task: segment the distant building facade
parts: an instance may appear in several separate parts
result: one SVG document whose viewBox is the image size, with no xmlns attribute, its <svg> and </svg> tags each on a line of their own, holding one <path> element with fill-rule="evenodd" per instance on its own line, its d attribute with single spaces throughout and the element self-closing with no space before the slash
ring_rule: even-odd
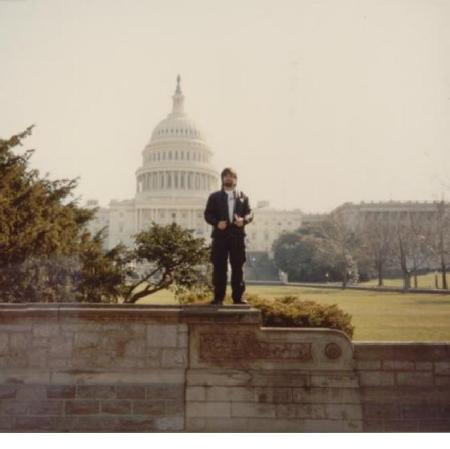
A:
<svg viewBox="0 0 450 449">
<path fill-rule="evenodd" d="M 356 204 L 349 202 L 343 204 L 332 211 L 331 214 L 339 214 L 347 225 L 354 228 L 360 223 L 367 221 L 389 223 L 400 223 L 407 220 L 427 222 L 432 223 L 438 213 L 438 206 L 443 203 L 437 201 L 431 202 L 427 201 L 423 202 L 415 201 L 388 201 L 386 202 L 363 202 Z M 444 203 L 444 207 L 450 211 L 450 203 Z"/>
</svg>

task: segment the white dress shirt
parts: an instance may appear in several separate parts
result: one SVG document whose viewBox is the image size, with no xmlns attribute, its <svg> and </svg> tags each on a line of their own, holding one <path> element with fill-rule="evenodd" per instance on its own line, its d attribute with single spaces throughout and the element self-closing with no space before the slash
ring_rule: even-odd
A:
<svg viewBox="0 0 450 449">
<path fill-rule="evenodd" d="M 226 190 L 224 191 L 227 193 L 228 199 L 228 210 L 230 222 L 233 223 L 234 221 L 234 217 L 233 215 L 235 203 L 235 190 L 230 191 Z"/>
</svg>

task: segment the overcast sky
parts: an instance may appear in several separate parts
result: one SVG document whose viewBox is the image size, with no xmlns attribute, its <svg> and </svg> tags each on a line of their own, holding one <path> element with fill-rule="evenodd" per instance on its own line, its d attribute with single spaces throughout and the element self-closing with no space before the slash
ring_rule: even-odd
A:
<svg viewBox="0 0 450 449">
<path fill-rule="evenodd" d="M 177 73 L 181 73 L 186 112 L 200 124 L 214 153 L 214 165 L 219 172 L 227 164 L 237 168 L 240 188 L 249 194 L 252 203 L 266 199 L 276 208 L 299 208 L 306 212 L 326 212 L 346 201 L 423 200 L 450 199 L 450 157 L 450 1 L 414 0 L 221 0 L 141 0 L 0 0 L 0 136 L 4 139 L 34 123 L 36 127 L 26 147 L 37 148 L 32 165 L 53 178 L 81 176 L 78 192 L 84 200 L 97 197 L 104 206 L 112 199 L 133 198 L 135 189 L 135 171 L 141 164 L 141 153 L 157 123 L 170 112 Z"/>
</svg>

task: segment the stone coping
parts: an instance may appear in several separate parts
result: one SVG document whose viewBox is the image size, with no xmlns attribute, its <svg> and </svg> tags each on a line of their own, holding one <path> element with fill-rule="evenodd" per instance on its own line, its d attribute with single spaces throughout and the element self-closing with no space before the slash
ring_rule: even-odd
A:
<svg viewBox="0 0 450 449">
<path fill-rule="evenodd" d="M 0 304 L 0 324 L 23 319 L 51 319 L 55 320 L 78 319 L 105 322 L 113 320 L 124 321 L 148 321 L 154 319 L 163 322 L 215 322 L 249 324 L 261 324 L 261 312 L 246 305 L 225 305 L 221 306 L 201 305 L 169 305 L 127 304 L 85 304 L 63 303 L 48 304 L 38 303 L 12 304 Z"/>
<path fill-rule="evenodd" d="M 134 304 L 123 304 L 83 302 L 54 302 L 50 303 L 46 302 L 23 302 L 19 303 L 7 302 L 0 303 L 0 311 L 3 309 L 37 308 L 48 309 L 57 308 L 66 309 L 70 308 L 81 309 L 90 309 L 94 308 L 109 309 L 113 308 L 128 309 L 172 309 L 176 310 L 183 309 L 192 309 L 192 308 L 221 310 L 224 309 L 231 309 L 235 310 L 240 309 L 250 309 L 252 306 L 245 304 L 224 304 L 220 305 L 202 304 L 144 304 L 140 303 Z"/>
<path fill-rule="evenodd" d="M 144 304 L 140 303 L 130 304 L 96 303 L 83 303 L 71 302 L 49 303 L 32 302 L 30 303 L 0 303 L 0 311 L 3 309 L 42 308 L 47 309 L 57 308 L 59 309 L 78 308 L 82 309 L 89 308 L 109 309 L 113 308 L 130 309 L 134 309 L 138 308 L 143 309 L 166 309 L 170 310 L 191 309 L 228 310 L 246 310 L 251 309 L 250 305 L 243 304 L 231 305 L 223 304 L 225 305 L 193 304 Z"/>
</svg>

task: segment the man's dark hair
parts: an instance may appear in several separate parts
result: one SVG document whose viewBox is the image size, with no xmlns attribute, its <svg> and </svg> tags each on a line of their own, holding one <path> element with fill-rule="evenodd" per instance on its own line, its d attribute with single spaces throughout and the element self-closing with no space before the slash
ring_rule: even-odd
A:
<svg viewBox="0 0 450 449">
<path fill-rule="evenodd" d="M 221 178 L 223 181 L 224 176 L 228 174 L 229 174 L 237 179 L 237 173 L 234 169 L 230 167 L 227 167 L 223 169 L 221 173 Z"/>
</svg>

